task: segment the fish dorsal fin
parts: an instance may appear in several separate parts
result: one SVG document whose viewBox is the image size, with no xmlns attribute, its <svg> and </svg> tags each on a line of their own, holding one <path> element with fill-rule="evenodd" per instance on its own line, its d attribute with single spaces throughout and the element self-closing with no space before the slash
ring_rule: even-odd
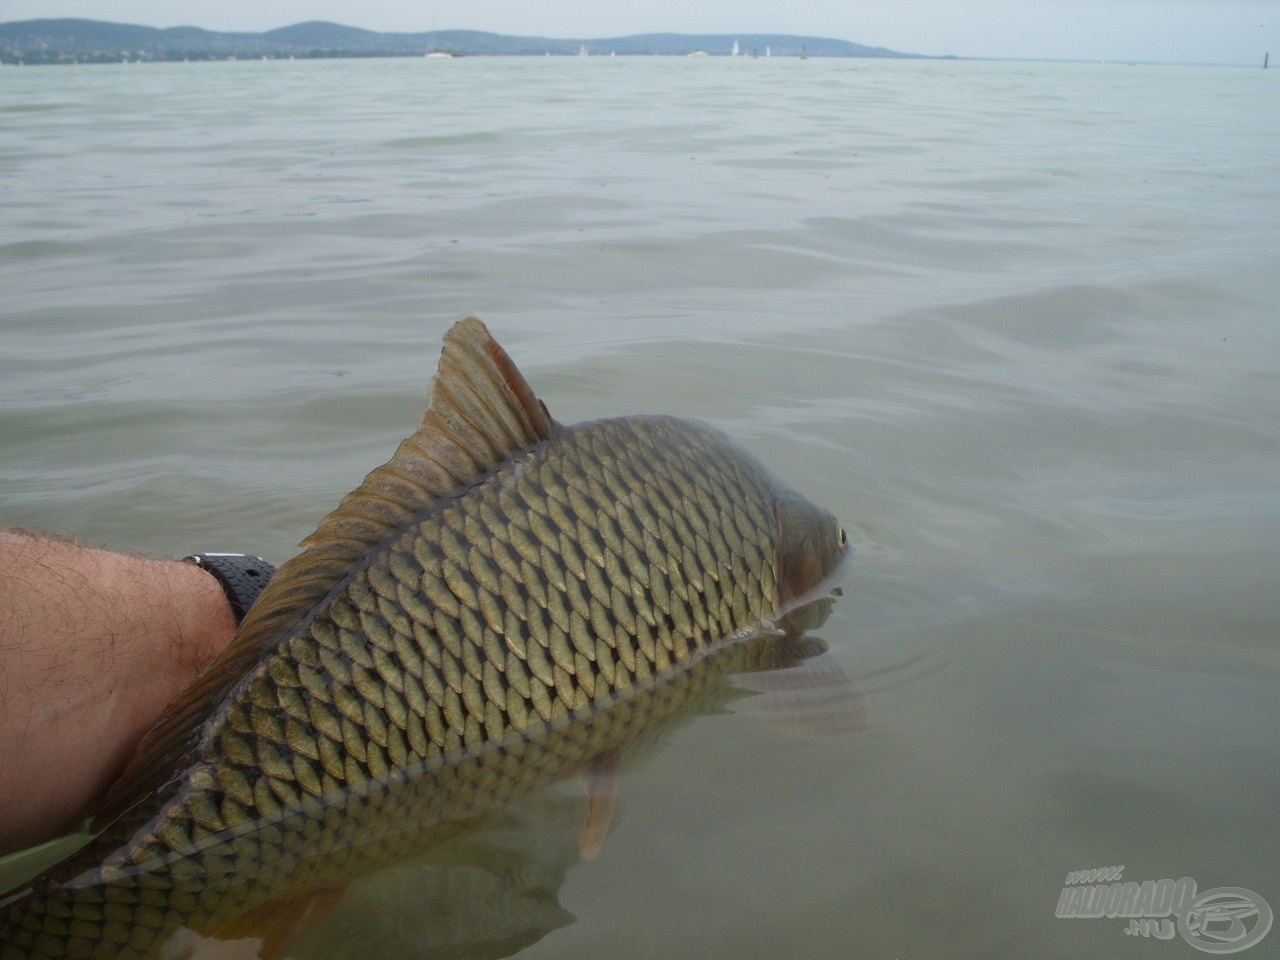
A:
<svg viewBox="0 0 1280 960">
<path fill-rule="evenodd" d="M 204 723 L 213 715 L 228 692 L 256 666 L 263 654 L 314 608 L 354 566 L 433 502 L 460 490 L 516 454 L 548 438 L 556 425 L 505 351 L 477 318 L 469 318 L 454 325 L 446 334 L 438 371 L 431 384 L 429 405 L 415 433 L 402 443 L 390 461 L 372 471 L 302 543 L 303 551 L 280 567 L 247 615 L 233 641 L 167 708 L 107 795 L 95 818 L 95 826 L 103 827 L 179 772 L 189 761 Z"/>
<path fill-rule="evenodd" d="M 301 545 L 309 549 L 289 564 L 338 559 L 343 566 L 364 555 L 428 504 L 461 488 L 519 452 L 549 437 L 554 423 L 509 357 L 479 320 L 470 318 L 455 325 L 446 335 L 440 365 L 430 389 L 430 402 L 417 431 L 402 443 L 392 460 L 368 474 L 361 486 L 349 494 Z"/>
</svg>

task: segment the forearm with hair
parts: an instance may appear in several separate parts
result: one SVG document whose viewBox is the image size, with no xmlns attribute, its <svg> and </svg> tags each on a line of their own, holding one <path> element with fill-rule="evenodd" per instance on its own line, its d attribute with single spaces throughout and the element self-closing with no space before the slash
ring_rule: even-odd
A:
<svg viewBox="0 0 1280 960">
<path fill-rule="evenodd" d="M 0 853 L 38 842 L 75 825 L 120 771 L 140 739 L 166 705 L 232 637 L 235 619 L 217 581 L 192 564 L 108 552 L 61 537 L 18 530 L 0 530 Z"/>
</svg>

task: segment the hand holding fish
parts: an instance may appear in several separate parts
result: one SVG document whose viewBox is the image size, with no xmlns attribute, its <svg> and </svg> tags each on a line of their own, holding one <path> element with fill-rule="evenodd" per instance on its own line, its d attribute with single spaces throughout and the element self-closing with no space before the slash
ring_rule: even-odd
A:
<svg viewBox="0 0 1280 960">
<path fill-rule="evenodd" d="M 234 636 L 236 622 L 223 591 L 212 577 L 191 564 L 107 552 L 68 539 L 18 530 L 0 530 L 0 853 L 39 843 L 73 827 L 114 780 L 163 709 Z"/>
<path fill-rule="evenodd" d="M 281 944 L 291 935 L 272 920 L 309 902 L 335 902 L 351 879 L 414 854 L 450 832 L 576 770 L 607 769 L 620 745 L 694 704 L 719 656 L 785 632 L 777 625 L 821 591 L 846 551 L 846 535 L 833 516 L 796 493 L 717 429 L 670 416 L 624 417 L 567 426 L 557 423 L 483 324 L 471 318 L 451 329 L 420 427 L 303 541 L 303 551 L 279 569 L 225 651 L 171 702 L 96 811 L 101 836 L 85 850 L 0 906 L 0 958 L 151 958 L 181 928 L 211 937 Z"/>
</svg>

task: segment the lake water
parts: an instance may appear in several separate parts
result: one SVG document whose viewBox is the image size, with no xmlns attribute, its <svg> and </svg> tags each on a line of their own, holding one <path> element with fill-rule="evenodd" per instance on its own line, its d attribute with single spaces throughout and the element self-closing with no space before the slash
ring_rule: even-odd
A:
<svg viewBox="0 0 1280 960">
<path fill-rule="evenodd" d="M 623 772 L 620 810 L 598 860 L 576 862 L 580 797 L 569 787 L 535 798 L 440 859 L 361 882 L 323 928 L 295 942 L 296 957 L 423 956 L 428 938 L 460 929 L 457 955 L 544 958 L 1185 958 L 1201 955 L 1187 942 L 1125 935 L 1128 919 L 1055 917 L 1069 872 L 1122 864 L 1124 881 L 1194 878 L 1199 888 L 1245 887 L 1280 911 L 1280 586 L 1280 71 L 1013 63 L 569 58 L 288 62 L 0 69 L 0 522 L 72 532 L 109 546 L 180 555 L 201 549 L 258 552 L 276 562 L 417 422 L 444 329 L 466 313 L 484 318 L 560 421 L 663 410 L 712 420 L 845 522 L 857 551 L 832 616 L 819 631 L 864 695 L 869 725 L 860 736 L 798 740 L 746 707 L 694 718 Z M 521 851 L 517 883 L 481 869 L 497 848 Z M 1243 957 L 1277 956 L 1280 930 Z"/>
</svg>

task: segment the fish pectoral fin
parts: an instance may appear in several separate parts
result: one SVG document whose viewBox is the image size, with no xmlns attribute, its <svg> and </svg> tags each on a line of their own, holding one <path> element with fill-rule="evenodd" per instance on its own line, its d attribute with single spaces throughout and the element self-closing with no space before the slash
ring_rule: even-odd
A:
<svg viewBox="0 0 1280 960">
<path fill-rule="evenodd" d="M 235 918 L 208 931 L 206 936 L 220 942 L 255 939 L 261 942 L 256 956 L 261 960 L 276 960 L 299 930 L 322 922 L 330 916 L 347 890 L 344 886 L 319 890 L 294 898 L 282 898 L 261 904 Z"/>
<path fill-rule="evenodd" d="M 617 749 L 610 749 L 593 758 L 582 766 L 580 773 L 584 789 L 588 798 L 587 808 L 579 841 L 581 855 L 586 859 L 595 859 L 599 854 L 616 808 L 619 791 L 620 756 Z"/>
<path fill-rule="evenodd" d="M 765 658 L 750 672 L 733 677 L 733 685 L 755 695 L 747 701 L 749 707 L 765 714 L 775 725 L 791 734 L 805 738 L 818 739 L 859 733 L 868 726 L 868 710 L 865 698 L 838 660 L 822 641 L 807 636 L 797 641 L 782 642 L 771 656 Z"/>
</svg>

